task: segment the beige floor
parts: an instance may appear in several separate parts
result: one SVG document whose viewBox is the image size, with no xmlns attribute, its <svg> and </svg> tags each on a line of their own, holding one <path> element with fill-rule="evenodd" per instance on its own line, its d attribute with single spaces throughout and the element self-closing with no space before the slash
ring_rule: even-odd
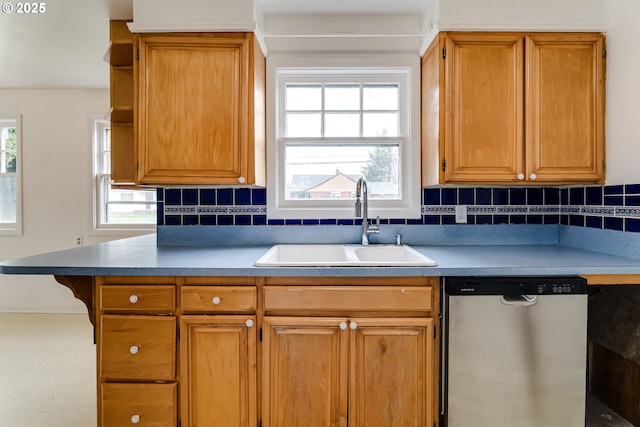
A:
<svg viewBox="0 0 640 427">
<path fill-rule="evenodd" d="M 26 314 L 0 313 L 0 426 L 23 427 L 96 427 L 95 347 L 93 343 L 93 329 L 86 314 Z"/>
<path fill-rule="evenodd" d="M 95 348 L 93 341 L 93 329 L 86 314 L 24 314 L 0 313 L 0 427 L 96 427 Z M 586 427 L 614 426 L 619 427 L 633 427 L 596 399 L 590 398 Z"/>
</svg>

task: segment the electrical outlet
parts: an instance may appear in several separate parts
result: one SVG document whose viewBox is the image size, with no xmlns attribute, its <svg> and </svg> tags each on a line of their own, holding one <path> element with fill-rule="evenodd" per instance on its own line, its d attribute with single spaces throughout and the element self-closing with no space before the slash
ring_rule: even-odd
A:
<svg viewBox="0 0 640 427">
<path fill-rule="evenodd" d="M 77 245 L 79 246 L 83 246 L 83 236 L 79 236 L 81 237 L 77 237 L 76 242 Z"/>
<path fill-rule="evenodd" d="M 456 205 L 455 208 L 455 222 L 461 224 L 466 224 L 467 222 L 467 206 L 465 205 Z"/>
</svg>

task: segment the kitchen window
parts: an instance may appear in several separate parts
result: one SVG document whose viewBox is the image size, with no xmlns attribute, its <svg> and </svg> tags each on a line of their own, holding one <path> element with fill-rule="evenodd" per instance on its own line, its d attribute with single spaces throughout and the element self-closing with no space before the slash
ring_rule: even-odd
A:
<svg viewBox="0 0 640 427">
<path fill-rule="evenodd" d="M 133 230 L 142 229 L 154 229 L 157 222 L 156 189 L 140 189 L 134 188 L 130 185 L 114 185 L 110 175 L 111 167 L 110 127 L 109 121 L 95 120 L 94 125 L 94 222 L 94 229 L 129 229 Z"/>
<path fill-rule="evenodd" d="M 20 235 L 22 232 L 21 197 L 21 167 L 20 162 L 21 158 L 20 117 L 16 119 L 0 119 L 0 235 Z"/>
<path fill-rule="evenodd" d="M 362 176 L 368 181 L 370 214 L 386 218 L 415 218 L 420 216 L 419 76 L 417 89 L 412 90 L 420 66 L 416 69 L 411 67 L 397 68 L 274 68 L 273 73 L 276 83 L 273 96 L 276 107 L 274 143 L 268 143 L 268 218 L 353 218 L 356 181 Z"/>
</svg>

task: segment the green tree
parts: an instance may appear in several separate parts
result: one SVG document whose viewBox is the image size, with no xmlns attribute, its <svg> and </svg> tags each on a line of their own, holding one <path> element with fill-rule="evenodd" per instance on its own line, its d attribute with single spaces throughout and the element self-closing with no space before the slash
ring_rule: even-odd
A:
<svg viewBox="0 0 640 427">
<path fill-rule="evenodd" d="M 369 159 L 366 165 L 361 168 L 361 172 L 366 179 L 371 182 L 388 182 L 394 180 L 393 173 L 395 169 L 394 164 L 394 152 L 393 147 L 385 146 L 378 146 L 369 153 Z"/>
<path fill-rule="evenodd" d="M 7 137 L 4 142 L 5 142 L 4 147 L 0 147 L 5 152 L 6 172 L 16 172 L 16 153 L 17 143 L 16 128 L 7 128 Z"/>
</svg>

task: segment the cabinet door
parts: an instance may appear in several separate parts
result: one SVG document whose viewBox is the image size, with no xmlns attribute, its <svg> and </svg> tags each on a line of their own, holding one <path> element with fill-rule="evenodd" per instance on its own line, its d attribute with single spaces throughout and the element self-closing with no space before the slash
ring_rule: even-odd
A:
<svg viewBox="0 0 640 427">
<path fill-rule="evenodd" d="M 257 396 L 256 337 L 255 316 L 181 316 L 180 365 L 180 381 L 181 387 L 180 402 L 182 427 L 254 427 L 257 423 Z"/>
<path fill-rule="evenodd" d="M 346 320 L 333 318 L 264 317 L 263 326 L 263 427 L 289 427 L 294 426 L 317 427 L 333 426 L 346 427 L 347 366 L 348 358 L 348 332 Z"/>
<path fill-rule="evenodd" d="M 349 427 L 432 427 L 434 394 L 437 383 L 433 360 L 433 318 L 413 318 L 397 319 L 350 319 L 350 335 Z"/>
<path fill-rule="evenodd" d="M 593 34 L 589 35 L 540 35 L 527 36 L 527 81 L 526 85 L 527 149 L 527 178 L 547 182 L 603 182 L 604 142 L 604 39 L 602 35 Z"/>
<path fill-rule="evenodd" d="M 517 175 L 524 170 L 523 85 L 524 80 L 523 55 L 523 37 L 516 34 L 451 34 L 446 37 L 445 78 L 445 127 L 439 131 L 444 132 L 445 144 L 445 182 L 504 182 L 517 181 Z"/>
<path fill-rule="evenodd" d="M 146 384 L 124 383 L 104 383 L 100 385 L 99 423 L 100 427 L 119 427 L 135 425 L 142 427 L 172 427 L 177 426 L 177 384 Z"/>
<path fill-rule="evenodd" d="M 139 159 L 138 182 L 145 184 L 223 184 L 253 183 L 253 175 L 249 176 L 250 139 L 253 128 L 253 97 L 252 68 L 253 60 L 253 34 L 236 34 L 154 35 L 141 35 L 139 45 Z"/>
</svg>

